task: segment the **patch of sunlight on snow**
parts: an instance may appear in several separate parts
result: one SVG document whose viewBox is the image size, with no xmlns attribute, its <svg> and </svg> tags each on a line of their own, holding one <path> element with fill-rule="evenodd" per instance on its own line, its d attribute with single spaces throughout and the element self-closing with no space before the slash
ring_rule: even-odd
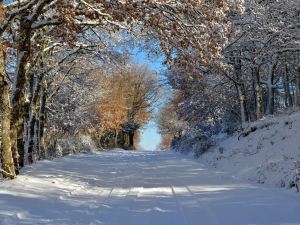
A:
<svg viewBox="0 0 300 225">
<path fill-rule="evenodd" d="M 255 186 L 248 184 L 250 185 L 246 185 L 241 184 L 237 185 L 205 185 L 193 186 L 189 186 L 189 189 L 194 192 L 215 192 L 224 191 L 228 191 L 236 189 L 249 188 L 255 188 Z"/>
<path fill-rule="evenodd" d="M 173 187 L 174 190 L 177 195 L 179 194 L 182 195 L 190 193 L 189 192 L 187 188 L 185 187 Z"/>
<path fill-rule="evenodd" d="M 145 197 L 157 197 L 172 196 L 173 192 L 172 194 L 172 189 L 169 187 L 159 187 L 155 188 L 143 188 L 142 192 L 138 195 L 140 196 Z"/>
<path fill-rule="evenodd" d="M 15 212 L 6 211 L 0 210 L 0 215 L 5 216 L 14 216 L 15 214 Z"/>
<path fill-rule="evenodd" d="M 165 213 L 172 212 L 172 210 L 163 209 L 160 207 L 153 207 L 155 208 L 140 209 L 136 210 L 136 212 L 143 213 L 149 213 L 153 212 L 157 211 L 155 212 Z"/>
<path fill-rule="evenodd" d="M 40 195 L 29 193 L 25 191 L 24 192 L 20 191 L 15 192 L 17 191 L 5 190 L 0 190 L 0 195 L 7 195 L 14 196 L 16 197 L 21 196 L 25 198 L 33 198 L 42 199 L 44 198 Z M 45 197 L 44 199 L 46 199 Z"/>
</svg>

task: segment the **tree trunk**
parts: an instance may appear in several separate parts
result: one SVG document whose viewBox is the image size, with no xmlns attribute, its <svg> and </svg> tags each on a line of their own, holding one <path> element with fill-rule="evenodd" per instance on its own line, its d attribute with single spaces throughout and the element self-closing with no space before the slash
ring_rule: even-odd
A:
<svg viewBox="0 0 300 225">
<path fill-rule="evenodd" d="M 130 144 L 129 138 L 130 140 L 129 136 L 131 135 L 127 132 L 123 134 L 125 135 L 124 136 L 125 142 L 123 147 L 128 148 L 129 148 Z"/>
<path fill-rule="evenodd" d="M 47 89 L 46 82 L 44 82 L 42 91 L 41 100 L 40 106 L 39 117 L 37 121 L 37 143 L 38 149 L 37 147 L 38 153 L 39 155 L 43 154 L 46 155 L 45 151 L 45 127 L 47 119 L 47 113 L 46 109 L 47 97 L 48 97 L 47 93 Z"/>
<path fill-rule="evenodd" d="M 240 61 L 239 59 L 235 65 L 235 72 L 236 80 L 240 82 L 236 83 L 235 83 L 238 95 L 240 106 L 240 112 L 242 128 L 244 128 L 246 123 L 249 116 L 247 108 L 246 96 L 245 92 L 245 88 L 242 77 L 242 66 Z"/>
<path fill-rule="evenodd" d="M 35 160 L 34 154 L 35 146 L 35 140 L 34 140 L 36 125 L 36 114 L 35 112 L 31 112 L 32 115 L 29 117 L 31 117 L 29 121 L 28 128 L 28 134 L 27 139 L 28 145 L 28 149 L 24 151 L 28 153 L 28 161 L 30 164 L 34 162 Z"/>
<path fill-rule="evenodd" d="M 115 143 L 115 147 L 118 147 L 118 132 L 119 131 L 115 130 L 115 141 L 114 139 Z"/>
<path fill-rule="evenodd" d="M 38 76 L 36 80 L 36 84 L 33 90 L 31 103 L 30 105 L 28 122 L 28 128 L 27 126 L 28 131 L 27 142 L 28 142 L 27 149 L 25 147 L 25 152 L 28 152 L 29 163 L 33 163 L 38 157 L 37 154 L 38 150 L 36 142 L 38 136 L 35 136 L 35 135 L 39 129 L 39 123 L 37 119 L 37 117 L 39 113 L 40 104 L 41 100 L 41 96 L 42 82 L 43 76 Z"/>
<path fill-rule="evenodd" d="M 242 89 L 240 85 L 237 85 L 238 94 L 239 98 L 240 106 L 240 110 L 241 120 L 242 128 L 244 128 L 246 123 L 246 116 L 245 101 L 245 97 L 243 93 Z"/>
<path fill-rule="evenodd" d="M 259 73 L 259 69 L 260 68 L 256 67 L 253 69 L 254 77 L 256 80 L 255 92 L 256 94 L 256 109 L 257 119 L 259 119 L 263 118 L 264 114 L 264 108 L 263 93 L 263 89 L 261 85 L 260 75 Z"/>
<path fill-rule="evenodd" d="M 256 93 L 256 97 L 257 97 L 256 101 L 257 105 L 257 119 L 259 119 L 263 118 L 264 114 L 264 110 L 263 93 L 263 89 L 261 85 L 260 84 L 256 84 L 256 89 L 255 87 Z"/>
<path fill-rule="evenodd" d="M 6 75 L 4 54 L 2 46 L 3 46 L 2 37 L 0 37 L 0 46 L 2 49 L 0 49 L 0 102 L 2 106 L 3 110 L 2 119 L 1 117 L 2 127 L 2 150 L 1 154 L 2 168 L 2 174 L 4 178 L 9 178 L 13 179 L 16 176 L 12 152 L 11 150 L 10 127 L 11 109 L 9 95 L 9 85 L 6 78 Z M 1 11 L 1 7 L 2 3 L 1 1 L 0 9 Z"/>
<path fill-rule="evenodd" d="M 33 150 L 34 154 L 38 155 L 39 159 L 41 158 L 40 155 L 42 151 L 42 149 L 40 145 L 41 139 L 40 134 L 41 136 L 40 132 L 41 134 L 40 128 L 41 130 L 40 125 L 41 127 L 40 120 L 40 114 L 38 114 L 35 122 L 33 139 Z"/>
<path fill-rule="evenodd" d="M 293 101 L 290 88 L 290 83 L 289 76 L 288 65 L 285 65 L 284 79 L 284 83 L 285 99 L 285 107 L 291 107 L 293 105 Z"/>
<path fill-rule="evenodd" d="M 251 105 L 250 109 L 249 110 L 249 118 L 250 116 L 249 120 L 251 121 L 253 121 L 257 120 L 257 112 L 256 114 L 257 110 L 257 104 L 256 99 L 257 101 L 256 92 L 255 90 L 256 84 L 255 80 L 252 76 L 251 89 L 252 87 L 251 91 L 251 95 L 250 96 L 251 100 L 250 100 L 252 104 Z"/>
<path fill-rule="evenodd" d="M 35 121 L 31 121 L 33 120 L 35 116 L 33 108 L 35 106 L 33 102 L 33 100 L 35 93 L 35 85 L 36 85 L 34 73 L 32 72 L 31 72 L 28 77 L 29 77 L 29 88 L 28 99 L 31 101 L 26 105 L 25 116 L 26 120 L 25 124 L 25 135 L 24 160 L 24 165 L 33 163 L 32 150 L 32 138 L 33 132 Z"/>
<path fill-rule="evenodd" d="M 129 147 L 131 150 L 134 146 L 134 132 L 130 132 L 129 135 Z"/>
<path fill-rule="evenodd" d="M 275 94 L 274 87 L 272 86 L 268 86 L 268 102 L 267 111 L 267 115 L 273 115 L 274 113 L 274 109 L 275 105 L 274 102 L 275 98 Z"/>
<path fill-rule="evenodd" d="M 273 62 L 269 64 L 268 79 L 267 83 L 268 89 L 268 98 L 267 113 L 268 115 L 272 115 L 274 114 L 274 110 L 275 102 L 274 103 L 275 97 L 274 81 L 276 66 L 277 66 L 277 62 Z"/>
<path fill-rule="evenodd" d="M 18 48 L 18 53 L 17 66 L 15 76 L 16 80 L 15 83 L 15 87 L 12 99 L 12 104 L 13 110 L 11 124 L 11 133 L 12 149 L 14 156 L 18 152 L 19 156 L 20 155 L 18 167 L 24 167 L 24 138 L 24 133 L 25 125 L 24 127 L 25 120 L 26 110 L 28 102 L 26 98 L 25 93 L 27 82 L 27 78 L 26 74 L 27 70 L 27 66 L 29 62 L 31 43 L 30 39 L 31 35 L 31 23 L 24 18 L 28 15 L 22 15 L 20 21 L 20 28 Z"/>
<path fill-rule="evenodd" d="M 43 69 L 44 51 L 48 42 L 46 37 L 43 43 L 40 48 L 40 51 L 38 55 L 36 60 L 32 66 L 32 71 L 29 76 L 30 91 L 29 100 L 30 98 L 30 103 L 27 115 L 26 116 L 28 117 L 27 122 L 28 126 L 27 127 L 27 133 L 28 133 L 26 142 L 27 144 L 25 147 L 25 154 L 28 153 L 29 163 L 33 163 L 39 156 L 38 152 L 39 148 L 39 144 L 36 143 L 38 139 L 39 121 L 37 118 L 39 111 L 41 100 L 41 94 L 45 73 L 38 74 L 34 75 L 34 68 Z"/>
</svg>

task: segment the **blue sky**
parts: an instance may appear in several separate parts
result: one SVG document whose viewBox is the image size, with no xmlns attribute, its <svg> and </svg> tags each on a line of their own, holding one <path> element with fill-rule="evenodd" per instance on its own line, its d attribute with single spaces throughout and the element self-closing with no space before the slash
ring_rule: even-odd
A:
<svg viewBox="0 0 300 225">
<path fill-rule="evenodd" d="M 157 125 L 154 117 L 145 127 L 141 134 L 140 141 L 140 146 L 145 150 L 155 150 L 159 144 L 161 140 L 161 137 L 158 131 Z M 164 68 L 165 70 L 163 63 L 163 57 L 151 58 L 148 57 L 146 52 L 134 51 L 133 54 L 134 60 L 139 64 L 148 64 L 149 67 L 154 70 L 159 74 Z"/>
<path fill-rule="evenodd" d="M 15 0 L 4 0 L 4 2 L 3 0 L 4 4 L 6 4 L 11 3 L 17 1 Z"/>
</svg>

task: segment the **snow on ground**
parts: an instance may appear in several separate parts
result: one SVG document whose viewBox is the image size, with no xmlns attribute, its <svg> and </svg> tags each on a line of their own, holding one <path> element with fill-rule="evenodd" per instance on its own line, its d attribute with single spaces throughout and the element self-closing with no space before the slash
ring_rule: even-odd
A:
<svg viewBox="0 0 300 225">
<path fill-rule="evenodd" d="M 93 154 L 89 154 L 65 157 L 51 161 L 43 161 L 26 168 L 16 180 L 0 182 L 0 225 L 41 224 L 96 225 L 226 225 L 300 225 L 300 203 L 298 195 L 279 189 L 267 188 L 246 183 L 233 178 L 228 174 L 206 168 L 197 161 L 172 152 L 149 151 L 141 152 L 112 151 Z"/>
<path fill-rule="evenodd" d="M 226 171 L 234 176 L 238 178 L 247 179 L 254 182 L 260 183 L 264 183 L 270 186 L 284 187 L 288 187 L 293 178 L 295 171 L 294 161 L 300 161 L 300 112 L 282 115 L 278 117 L 270 118 L 266 118 L 249 125 L 248 130 L 252 127 L 257 127 L 258 129 L 247 136 L 243 137 L 238 134 L 232 136 L 218 141 L 218 144 L 200 158 L 200 162 L 207 163 L 211 165 L 215 168 L 222 171 Z"/>
</svg>

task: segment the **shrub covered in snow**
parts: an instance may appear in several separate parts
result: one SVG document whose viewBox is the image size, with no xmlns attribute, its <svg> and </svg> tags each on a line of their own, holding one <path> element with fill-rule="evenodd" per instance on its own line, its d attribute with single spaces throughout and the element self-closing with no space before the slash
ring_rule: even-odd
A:
<svg viewBox="0 0 300 225">
<path fill-rule="evenodd" d="M 292 178 L 291 187 L 295 187 L 297 191 L 298 193 L 299 191 L 299 187 L 300 183 L 299 185 L 300 177 L 300 161 L 295 161 L 294 163 L 293 174 Z"/>
<path fill-rule="evenodd" d="M 210 148 L 212 147 L 214 143 L 213 140 L 201 131 L 199 130 L 192 129 L 179 138 L 173 140 L 172 144 L 172 148 L 176 150 L 176 151 L 187 152 L 192 152 L 195 157 L 198 158 Z"/>
<path fill-rule="evenodd" d="M 59 157 L 72 154 L 84 153 L 91 152 L 95 152 L 97 148 L 95 143 L 91 136 L 85 134 L 83 135 L 70 136 L 60 139 L 57 140 L 57 145 L 55 149 L 55 157 Z"/>
</svg>

